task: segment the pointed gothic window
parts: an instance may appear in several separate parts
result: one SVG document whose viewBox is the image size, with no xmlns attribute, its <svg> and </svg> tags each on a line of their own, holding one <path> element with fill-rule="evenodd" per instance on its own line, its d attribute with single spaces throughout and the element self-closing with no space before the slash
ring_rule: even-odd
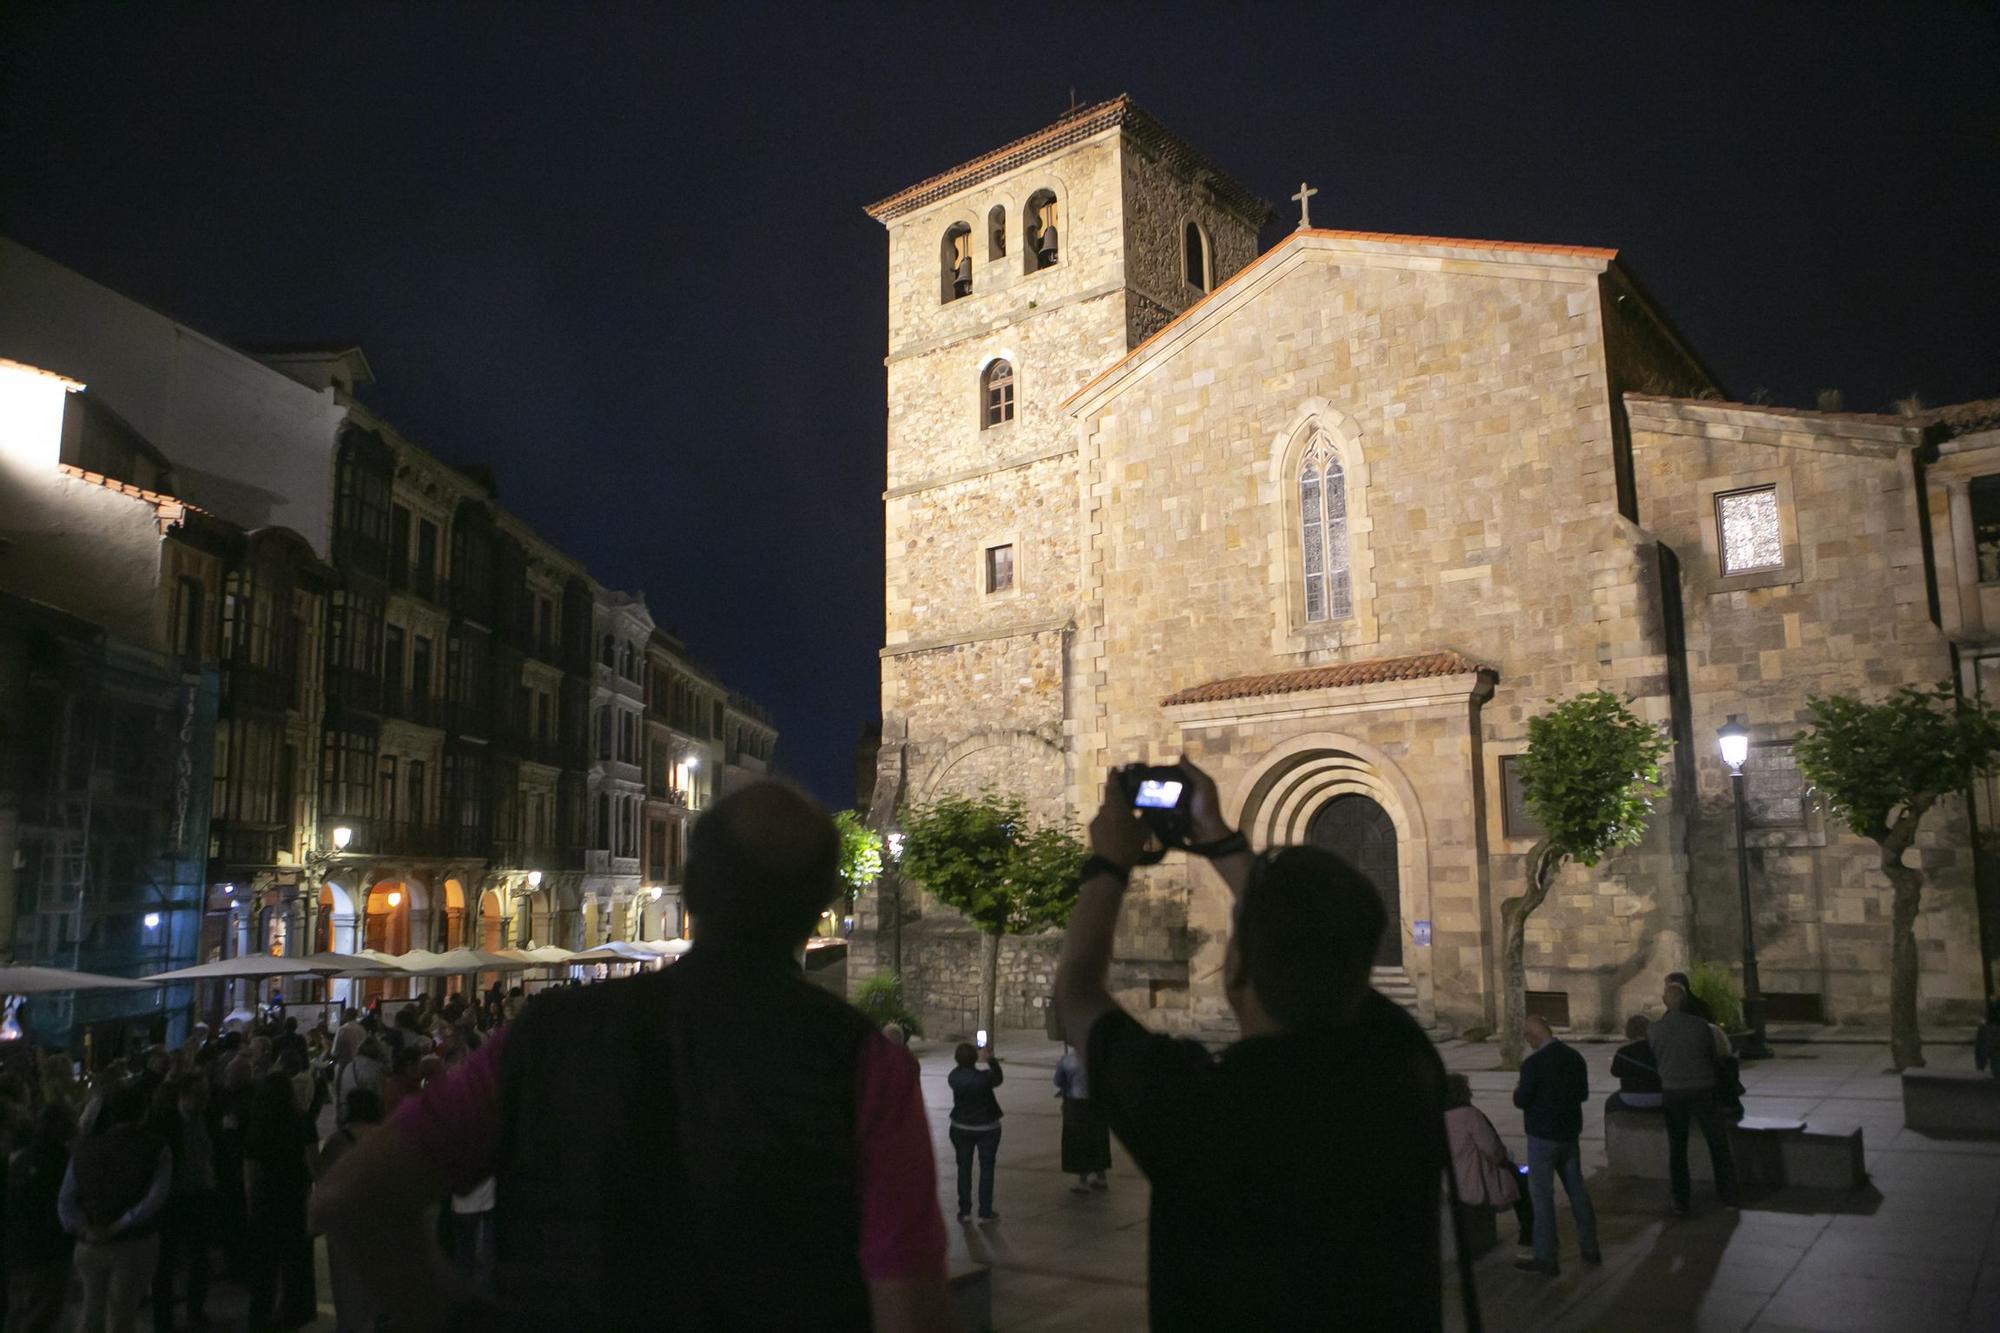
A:
<svg viewBox="0 0 2000 1333">
<path fill-rule="evenodd" d="M 987 225 L 989 245 L 989 260 L 997 260 L 1005 257 L 1007 250 L 1006 223 L 1006 211 L 1004 205 L 995 205 L 989 212 Z"/>
<path fill-rule="evenodd" d="M 946 303 L 970 295 L 972 291 L 971 230 L 965 223 L 958 223 L 949 228 L 944 236 L 941 251 L 941 302 Z"/>
<path fill-rule="evenodd" d="M 1325 623 L 1344 621 L 1352 615 L 1345 476 L 1334 441 L 1322 433 L 1314 439 L 1303 458 L 1299 484 L 1306 622 Z"/>
<path fill-rule="evenodd" d="M 1022 215 L 1024 235 L 1024 272 L 1032 273 L 1057 264 L 1060 258 L 1058 227 L 1058 202 L 1052 190 L 1040 190 L 1031 195 Z"/>
<path fill-rule="evenodd" d="M 1014 374 L 1009 361 L 997 359 L 988 365 L 982 376 L 982 429 L 1011 421 L 1014 416 Z"/>
</svg>

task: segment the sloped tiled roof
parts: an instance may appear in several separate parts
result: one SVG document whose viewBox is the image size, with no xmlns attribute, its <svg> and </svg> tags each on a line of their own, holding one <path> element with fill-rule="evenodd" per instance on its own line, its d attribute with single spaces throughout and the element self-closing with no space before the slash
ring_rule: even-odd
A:
<svg viewBox="0 0 2000 1333">
<path fill-rule="evenodd" d="M 203 509 L 173 496 L 149 490 L 66 463 L 58 463 L 58 470 L 69 477 L 151 504 L 160 514 L 162 522 L 179 522 L 184 515 L 191 514 L 212 517 Z"/>
<path fill-rule="evenodd" d="M 2000 429 L 2000 398 L 1989 398 L 1942 407 L 1919 413 L 1916 419 L 1942 428 L 1951 437 L 1991 430 Z"/>
<path fill-rule="evenodd" d="M 1166 706 L 1214 702 L 1332 688 L 1450 676 L 1491 670 L 1483 665 L 1451 650 L 1426 654 L 1348 662 L 1268 674 L 1235 677 L 1210 682 L 1171 694 L 1161 702 Z"/>
<path fill-rule="evenodd" d="M 1142 109 L 1125 93 L 1106 101 L 1073 109 L 1049 126 L 926 179 L 866 207 L 868 215 L 884 223 L 1064 147 L 1080 142 L 1112 126 L 1122 126 L 1175 166 L 1204 181 L 1220 201 L 1260 225 L 1270 217 L 1270 205 L 1223 173 L 1192 147 L 1178 138 Z"/>
</svg>

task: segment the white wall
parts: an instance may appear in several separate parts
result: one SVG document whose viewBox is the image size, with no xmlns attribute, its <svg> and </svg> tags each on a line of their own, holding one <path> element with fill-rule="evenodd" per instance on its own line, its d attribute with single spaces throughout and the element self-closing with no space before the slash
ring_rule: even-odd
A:
<svg viewBox="0 0 2000 1333">
<path fill-rule="evenodd" d="M 329 554 L 333 449 L 345 411 L 331 391 L 317 392 L 7 239 L 0 237 L 0 357 L 26 362 L 83 381 L 92 393 L 166 454 L 175 467 L 177 495 L 249 529 L 277 523 L 303 533 L 322 557 Z"/>
</svg>

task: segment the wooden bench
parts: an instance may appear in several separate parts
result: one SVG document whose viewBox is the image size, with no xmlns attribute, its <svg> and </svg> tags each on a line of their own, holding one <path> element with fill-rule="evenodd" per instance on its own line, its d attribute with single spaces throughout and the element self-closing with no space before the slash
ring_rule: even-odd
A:
<svg viewBox="0 0 2000 1333">
<path fill-rule="evenodd" d="M 970 1333 L 985 1333 L 992 1328 L 992 1302 L 991 1269 L 986 1265 L 962 1259 L 949 1262 L 947 1275 L 951 1301 L 956 1317 L 957 1327 Z"/>
<path fill-rule="evenodd" d="M 2000 1137 L 2000 1079 L 1985 1073 L 1915 1070 L 1903 1072 L 1902 1083 L 1906 1128 L 1942 1137 Z"/>
<path fill-rule="evenodd" d="M 1747 1188 L 1799 1187 L 1844 1190 L 1858 1188 L 1866 1182 L 1862 1131 L 1816 1131 L 1800 1120 L 1747 1116 L 1730 1126 L 1729 1140 L 1739 1183 Z M 1660 1180 L 1670 1179 L 1665 1118 L 1661 1112 L 1623 1110 L 1606 1114 L 1604 1121 L 1608 1166 L 1611 1173 Z M 1688 1156 L 1690 1180 L 1713 1183 L 1713 1167 L 1698 1125 L 1690 1125 Z"/>
</svg>

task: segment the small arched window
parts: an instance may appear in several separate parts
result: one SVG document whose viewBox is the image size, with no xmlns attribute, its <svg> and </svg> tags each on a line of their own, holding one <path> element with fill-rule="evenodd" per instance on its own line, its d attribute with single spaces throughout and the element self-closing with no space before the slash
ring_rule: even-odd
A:
<svg viewBox="0 0 2000 1333">
<path fill-rule="evenodd" d="M 1305 613 L 1307 623 L 1342 622 L 1352 616 L 1352 605 L 1345 477 L 1337 448 L 1326 434 L 1315 436 L 1302 461 L 1299 482 Z"/>
<path fill-rule="evenodd" d="M 1058 229 L 1058 202 L 1053 192 L 1045 189 L 1031 195 L 1022 216 L 1024 236 L 1024 271 L 1030 273 L 1055 265 L 1061 259 Z"/>
<path fill-rule="evenodd" d="M 1007 252 L 1006 221 L 1006 211 L 1004 205 L 994 205 L 989 212 L 987 222 L 989 249 L 989 260 L 996 260 L 1004 258 Z"/>
<path fill-rule="evenodd" d="M 1012 421 L 1014 416 L 1015 380 L 1011 363 L 1003 359 L 996 359 L 988 365 L 982 375 L 982 413 L 981 417 L 982 429 Z"/>
<path fill-rule="evenodd" d="M 968 225 L 959 222 L 948 229 L 944 236 L 941 247 L 941 303 L 946 303 L 970 295 L 972 291 L 972 252 L 971 231 Z"/>
<path fill-rule="evenodd" d="M 602 665 L 608 668 L 615 667 L 616 661 L 616 641 L 614 636 L 608 634 L 602 639 L 601 658 Z"/>
<path fill-rule="evenodd" d="M 1187 284 L 1205 292 L 1210 289 L 1211 268 L 1208 239 L 1204 231 L 1197 222 L 1191 220 L 1186 223 L 1184 230 L 1184 277 Z"/>
</svg>

